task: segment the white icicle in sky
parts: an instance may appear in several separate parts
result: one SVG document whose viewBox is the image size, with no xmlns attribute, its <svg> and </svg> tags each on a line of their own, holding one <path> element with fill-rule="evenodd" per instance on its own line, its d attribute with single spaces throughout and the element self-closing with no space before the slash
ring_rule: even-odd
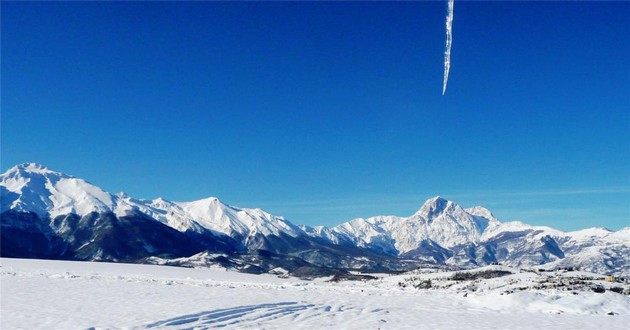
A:
<svg viewBox="0 0 630 330">
<path fill-rule="evenodd" d="M 448 14 L 446 18 L 446 43 L 445 54 L 444 69 L 443 92 L 443 96 L 446 90 L 448 79 L 450 67 L 450 60 L 452 40 L 452 28 L 453 16 L 454 0 L 448 0 Z"/>
</svg>

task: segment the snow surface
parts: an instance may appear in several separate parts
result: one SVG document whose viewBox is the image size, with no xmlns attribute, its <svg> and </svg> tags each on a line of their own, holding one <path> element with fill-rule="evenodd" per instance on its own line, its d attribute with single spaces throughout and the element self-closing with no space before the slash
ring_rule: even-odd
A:
<svg viewBox="0 0 630 330">
<path fill-rule="evenodd" d="M 611 292 L 597 293 L 589 291 L 574 292 L 549 290 L 520 291 L 507 295 L 501 293 L 515 282 L 534 281 L 538 275 L 531 273 L 519 273 L 507 267 L 489 267 L 485 269 L 509 270 L 515 274 L 481 282 L 477 291 L 463 295 L 460 287 L 424 290 L 398 286 L 399 282 L 414 276 L 431 278 L 448 277 L 450 273 L 386 276 L 370 281 L 327 282 L 323 279 L 308 281 L 264 275 L 251 275 L 216 269 L 198 269 L 148 265 L 13 259 L 2 258 L 0 262 L 1 304 L 1 329 L 103 329 L 108 328 L 145 329 L 149 328 L 170 329 L 227 327 L 233 328 L 280 329 L 539 329 L 627 329 L 630 322 L 630 297 Z"/>
</svg>

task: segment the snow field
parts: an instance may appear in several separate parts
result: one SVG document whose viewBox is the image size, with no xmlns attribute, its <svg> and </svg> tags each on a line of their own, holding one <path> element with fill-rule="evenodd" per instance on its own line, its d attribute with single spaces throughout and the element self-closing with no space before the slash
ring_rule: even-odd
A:
<svg viewBox="0 0 630 330">
<path fill-rule="evenodd" d="M 181 329 L 234 328 L 265 329 L 506 329 L 626 329 L 630 321 L 630 298 L 611 292 L 602 293 L 582 292 L 577 295 L 561 292 L 550 293 L 521 291 L 510 295 L 501 295 L 498 290 L 488 290 L 483 294 L 471 293 L 466 296 L 454 289 L 422 290 L 398 287 L 397 282 L 405 276 L 389 276 L 375 281 L 331 283 L 322 278 L 311 281 L 262 275 L 252 275 L 214 269 L 197 269 L 144 265 L 11 259 L 1 259 L 1 329 Z M 606 315 L 613 310 L 617 315 Z"/>
</svg>

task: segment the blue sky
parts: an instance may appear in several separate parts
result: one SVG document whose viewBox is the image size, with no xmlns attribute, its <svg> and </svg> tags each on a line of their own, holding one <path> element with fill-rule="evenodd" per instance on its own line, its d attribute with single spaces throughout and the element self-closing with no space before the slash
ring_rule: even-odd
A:
<svg viewBox="0 0 630 330">
<path fill-rule="evenodd" d="M 516 220 L 570 230 L 601 225 L 615 230 L 630 225 L 630 37 L 630 2 L 455 2 L 451 73 L 446 96 L 441 96 L 445 31 L 446 1 L 381 3 L 339 2 L 250 2 L 246 3 L 168 2 L 26 3 L 2 2 L 2 171 L 20 162 L 35 162 L 85 179 L 111 192 L 124 191 L 136 197 L 187 200 L 216 196 L 230 205 L 262 208 L 296 223 L 334 225 L 353 218 L 383 214 L 410 215 L 427 199 L 438 194 L 466 206 L 484 205 L 503 221 Z"/>
</svg>

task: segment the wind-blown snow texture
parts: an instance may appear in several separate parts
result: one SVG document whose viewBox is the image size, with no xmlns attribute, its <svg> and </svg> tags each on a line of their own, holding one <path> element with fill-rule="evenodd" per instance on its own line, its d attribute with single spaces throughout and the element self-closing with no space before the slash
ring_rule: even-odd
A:
<svg viewBox="0 0 630 330">
<path fill-rule="evenodd" d="M 2 256 L 143 262 L 152 256 L 169 259 L 187 257 L 206 251 L 228 254 L 238 251 L 269 251 L 282 256 L 292 255 L 295 268 L 303 267 L 302 259 L 319 267 L 346 268 L 365 267 L 382 270 L 405 269 L 404 265 L 392 262 L 392 258 L 400 260 L 412 260 L 463 267 L 474 267 L 495 263 L 520 267 L 543 265 L 550 267 L 573 267 L 604 274 L 630 275 L 630 227 L 614 232 L 599 227 L 575 232 L 563 232 L 546 227 L 532 226 L 518 222 L 499 222 L 487 208 L 479 207 L 464 209 L 454 202 L 438 197 L 428 199 L 417 212 L 409 217 L 379 216 L 365 219 L 359 218 L 332 228 L 299 226 L 259 209 L 238 208 L 225 204 L 213 197 L 191 202 L 172 202 L 160 198 L 152 200 L 136 199 L 123 193 L 111 194 L 84 180 L 50 170 L 40 165 L 30 163 L 16 166 L 0 176 L 2 227 Z"/>
</svg>

